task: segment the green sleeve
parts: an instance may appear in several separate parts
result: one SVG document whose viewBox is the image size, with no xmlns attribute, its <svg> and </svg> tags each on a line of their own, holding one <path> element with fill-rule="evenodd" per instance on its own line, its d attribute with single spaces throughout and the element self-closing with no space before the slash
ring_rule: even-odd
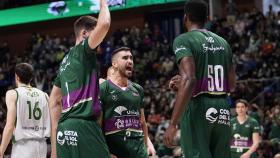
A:
<svg viewBox="0 0 280 158">
<path fill-rule="evenodd" d="M 179 64 L 181 59 L 184 57 L 193 56 L 193 52 L 191 51 L 191 47 L 189 41 L 181 35 L 181 36 L 178 37 L 174 40 L 173 45 L 173 50 L 175 54 L 176 58 L 177 64 Z"/>
<path fill-rule="evenodd" d="M 253 134 L 254 133 L 260 133 L 260 127 L 258 123 L 254 118 L 252 121 Z"/>
<path fill-rule="evenodd" d="M 57 76 L 54 81 L 54 85 L 60 88 L 61 88 L 61 82 L 60 77 L 60 73 L 58 71 Z"/>
</svg>

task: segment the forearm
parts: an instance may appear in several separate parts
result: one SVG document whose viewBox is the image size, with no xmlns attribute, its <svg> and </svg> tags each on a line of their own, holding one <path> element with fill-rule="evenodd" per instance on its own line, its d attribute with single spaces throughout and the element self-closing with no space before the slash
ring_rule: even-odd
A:
<svg viewBox="0 0 280 158">
<path fill-rule="evenodd" d="M 146 122 L 142 122 L 144 123 L 141 123 L 144 135 L 144 142 L 147 147 L 148 137 L 148 130 Z"/>
<path fill-rule="evenodd" d="M 102 26 L 108 26 L 109 28 L 111 20 L 109 9 L 106 1 L 107 0 L 101 0 L 100 7 L 100 12 L 98 17 L 97 26 L 101 25 Z"/>
<path fill-rule="evenodd" d="M 249 149 L 247 152 L 247 153 L 251 154 L 250 155 L 256 151 L 259 145 L 259 143 L 254 143 Z"/>
<path fill-rule="evenodd" d="M 2 137 L 1 148 L 1 150 L 0 151 L 3 152 L 2 154 L 4 154 L 4 153 L 6 149 L 9 144 L 13 134 L 14 126 L 5 126 Z"/>
<path fill-rule="evenodd" d="M 196 79 L 194 78 L 182 78 L 182 80 L 179 86 L 178 92 L 176 98 L 176 100 L 172 115 L 170 124 L 171 123 L 173 125 L 177 125 L 182 114 L 185 110 L 186 106 L 186 102 L 187 103 L 190 101 L 192 94 L 193 85 L 195 85 Z"/>
<path fill-rule="evenodd" d="M 56 152 L 56 135 L 58 123 L 59 117 L 60 119 L 61 110 L 61 106 L 58 104 L 54 105 L 52 105 L 50 109 L 51 119 L 51 141 L 52 151 L 55 152 Z"/>
</svg>

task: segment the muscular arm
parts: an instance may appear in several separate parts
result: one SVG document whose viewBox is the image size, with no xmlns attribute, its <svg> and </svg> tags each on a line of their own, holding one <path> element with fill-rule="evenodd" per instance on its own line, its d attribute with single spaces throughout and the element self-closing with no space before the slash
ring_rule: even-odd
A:
<svg viewBox="0 0 280 158">
<path fill-rule="evenodd" d="M 140 121 L 144 135 L 144 141 L 146 146 L 147 146 L 148 134 L 148 130 L 146 122 L 144 113 L 144 109 L 141 109 L 140 114 L 141 112 L 141 116 Z"/>
<path fill-rule="evenodd" d="M 180 118 L 186 107 L 186 102 L 187 104 L 190 100 L 192 95 L 193 86 L 194 86 L 196 82 L 195 71 L 195 65 L 193 57 L 184 57 L 183 59 L 182 57 L 179 67 L 179 71 L 181 78 L 180 85 L 179 83 L 178 91 L 175 104 L 171 118 L 171 120 L 170 124 L 176 126 L 178 123 Z"/>
<path fill-rule="evenodd" d="M 111 20 L 110 13 L 108 8 L 107 1 L 105 0 L 100 0 L 100 12 L 98 18 L 97 24 L 96 26 L 89 36 L 88 43 L 90 48 L 93 49 L 97 47 L 103 40 L 105 37 L 110 27 Z"/>
<path fill-rule="evenodd" d="M 16 118 L 16 104 L 17 94 L 15 90 L 9 90 L 8 92 L 7 90 L 6 97 L 7 115 L 6 123 L 2 136 L 2 140 L 0 150 L 1 151 L 0 156 L 3 157 L 5 151 L 12 137 L 15 124 Z"/>
<path fill-rule="evenodd" d="M 58 122 L 62 109 L 61 106 L 61 97 L 62 99 L 61 89 L 58 87 L 54 85 L 50 96 L 49 103 L 50 110 L 51 122 L 51 136 L 52 158 L 56 158 L 56 134 Z"/>
</svg>

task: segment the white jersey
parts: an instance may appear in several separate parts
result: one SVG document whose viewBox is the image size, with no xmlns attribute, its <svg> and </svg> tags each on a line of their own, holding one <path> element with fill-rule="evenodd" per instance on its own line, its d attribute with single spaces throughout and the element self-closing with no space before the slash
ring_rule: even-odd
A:
<svg viewBox="0 0 280 158">
<path fill-rule="evenodd" d="M 15 89 L 17 93 L 17 100 L 16 104 L 17 112 L 16 123 L 14 133 L 15 142 L 16 141 L 23 139 L 39 139 L 43 138 L 50 137 L 50 118 L 48 102 L 47 98 L 47 94 L 40 90 L 36 88 L 30 87 L 20 87 Z"/>
</svg>

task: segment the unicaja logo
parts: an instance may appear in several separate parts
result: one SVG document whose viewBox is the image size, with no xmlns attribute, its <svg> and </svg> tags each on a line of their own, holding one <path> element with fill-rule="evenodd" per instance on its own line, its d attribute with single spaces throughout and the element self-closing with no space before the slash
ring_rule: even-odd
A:
<svg viewBox="0 0 280 158">
<path fill-rule="evenodd" d="M 218 116 L 214 117 L 213 115 L 217 114 L 219 112 L 214 108 L 209 108 L 206 113 L 205 117 L 207 117 L 205 118 L 211 122 L 209 123 L 214 123 L 217 119 Z"/>
<path fill-rule="evenodd" d="M 65 143 L 65 139 L 62 132 L 60 131 L 58 131 L 57 136 L 57 142 L 61 145 L 63 145 Z"/>
<path fill-rule="evenodd" d="M 115 108 L 114 111 L 120 115 L 122 114 L 122 112 L 127 110 L 127 108 L 123 106 L 119 106 Z"/>
</svg>

